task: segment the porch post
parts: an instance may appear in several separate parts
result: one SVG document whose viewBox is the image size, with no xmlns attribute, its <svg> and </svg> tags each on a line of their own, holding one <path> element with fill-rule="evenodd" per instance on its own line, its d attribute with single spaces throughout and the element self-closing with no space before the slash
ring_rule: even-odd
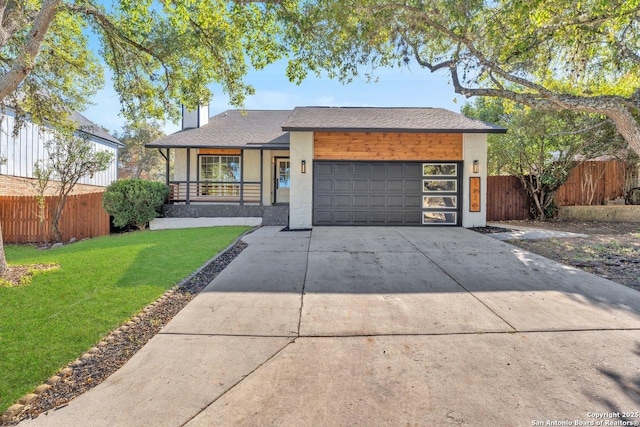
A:
<svg viewBox="0 0 640 427">
<path fill-rule="evenodd" d="M 263 161 L 263 156 L 264 152 L 262 148 L 260 148 L 260 181 L 259 192 L 260 190 L 259 205 L 263 207 L 263 172 L 264 168 Z"/>
<path fill-rule="evenodd" d="M 165 170 L 166 180 L 166 185 L 169 186 L 170 182 L 170 148 L 167 148 L 166 153 L 166 166 Z"/>
<path fill-rule="evenodd" d="M 191 182 L 190 175 L 190 148 L 187 148 L 187 157 L 186 166 L 187 170 L 186 171 L 186 179 L 187 183 L 186 192 L 186 204 L 190 206 L 190 186 Z"/>
<path fill-rule="evenodd" d="M 244 203 L 244 149 L 241 149 L 240 164 L 240 203 L 241 207 Z"/>
</svg>

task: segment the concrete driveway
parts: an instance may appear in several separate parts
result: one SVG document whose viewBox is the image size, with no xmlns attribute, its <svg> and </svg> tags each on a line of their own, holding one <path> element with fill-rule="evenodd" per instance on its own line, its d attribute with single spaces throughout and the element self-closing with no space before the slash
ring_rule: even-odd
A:
<svg viewBox="0 0 640 427">
<path fill-rule="evenodd" d="M 460 228 L 314 228 L 313 232 L 284 232 L 266 226 L 245 237 L 249 247 L 154 338 L 121 369 L 102 384 L 60 409 L 23 425 L 107 426 L 342 425 L 443 425 L 500 426 L 565 425 L 603 421 L 597 417 L 618 412 L 628 422 L 640 421 L 640 293 L 622 286 L 522 250 L 486 236 Z M 545 424 L 549 421 L 574 424 Z"/>
</svg>

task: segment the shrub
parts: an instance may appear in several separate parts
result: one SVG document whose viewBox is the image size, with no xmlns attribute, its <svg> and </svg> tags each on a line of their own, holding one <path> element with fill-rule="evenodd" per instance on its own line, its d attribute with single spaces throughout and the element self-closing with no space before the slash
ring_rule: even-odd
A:
<svg viewBox="0 0 640 427">
<path fill-rule="evenodd" d="M 625 197 L 625 204 L 630 205 L 640 205 L 640 187 L 634 187 L 636 188 L 631 188 L 627 193 Z"/>
<path fill-rule="evenodd" d="M 140 229 L 144 229 L 150 221 L 158 216 L 162 205 L 169 194 L 169 188 L 163 183 L 149 181 L 138 179 L 125 179 L 116 181 L 108 186 L 103 196 L 103 206 L 108 213 L 112 216 L 114 225 L 118 227 L 134 226 Z"/>
</svg>

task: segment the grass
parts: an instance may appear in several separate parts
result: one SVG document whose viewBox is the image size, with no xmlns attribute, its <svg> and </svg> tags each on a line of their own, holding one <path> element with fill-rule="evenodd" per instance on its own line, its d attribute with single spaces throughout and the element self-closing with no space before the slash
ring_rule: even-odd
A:
<svg viewBox="0 0 640 427">
<path fill-rule="evenodd" d="M 87 240 L 53 250 L 40 250 L 32 246 L 5 246 L 7 260 L 12 265 L 47 263 L 60 264 L 59 269 L 34 274 L 30 284 L 22 287 L 0 288 L 0 413 L 92 346 L 110 331 L 137 313 L 145 306 L 188 275 L 246 231 L 248 227 L 221 227 L 211 228 L 136 232 Z"/>
</svg>

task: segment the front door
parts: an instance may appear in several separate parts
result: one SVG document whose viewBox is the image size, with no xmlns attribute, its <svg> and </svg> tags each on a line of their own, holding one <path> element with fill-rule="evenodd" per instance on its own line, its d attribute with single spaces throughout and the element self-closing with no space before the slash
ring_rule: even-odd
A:
<svg viewBox="0 0 640 427">
<path fill-rule="evenodd" d="M 277 158 L 276 161 L 276 182 L 275 199 L 275 203 L 280 204 L 282 203 L 287 204 L 289 203 L 290 189 L 290 158 Z"/>
</svg>

